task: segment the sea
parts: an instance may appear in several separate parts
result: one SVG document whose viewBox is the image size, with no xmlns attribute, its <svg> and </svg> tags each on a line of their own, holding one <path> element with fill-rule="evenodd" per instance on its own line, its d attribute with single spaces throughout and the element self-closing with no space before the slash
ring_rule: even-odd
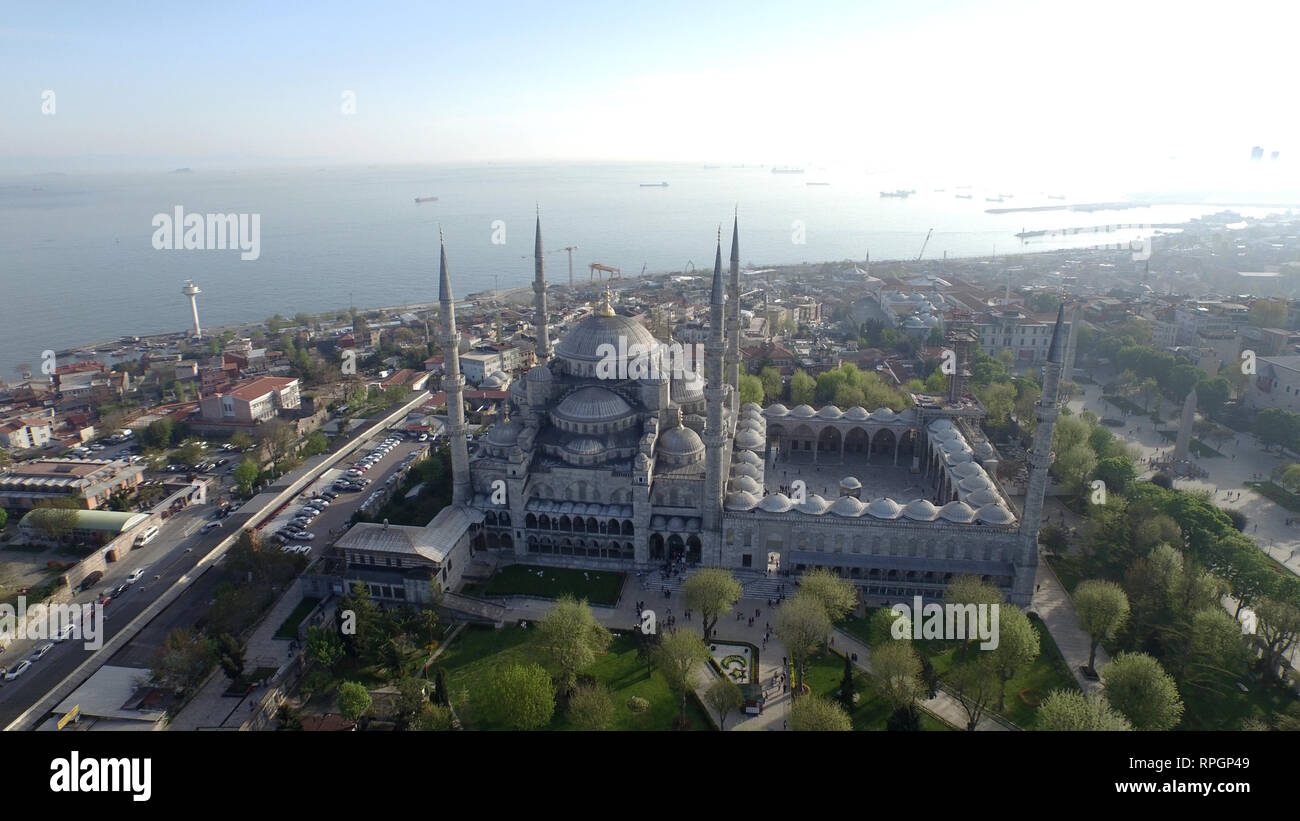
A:
<svg viewBox="0 0 1300 821">
<path fill-rule="evenodd" d="M 691 164 L 540 163 L 424 166 L 179 169 L 148 173 L 14 175 L 0 176 L 0 379 L 13 380 L 20 364 L 39 368 L 43 352 L 135 336 L 186 330 L 192 323 L 183 284 L 190 279 L 201 289 L 197 307 L 203 327 L 258 321 L 273 316 L 436 301 L 439 230 L 444 233 L 455 295 L 526 286 L 533 278 L 533 222 L 540 209 L 549 281 L 566 285 L 572 245 L 572 280 L 587 283 L 592 262 L 619 268 L 624 276 L 672 271 L 709 273 L 720 230 L 727 255 L 732 214 L 740 215 L 740 257 L 744 267 L 826 261 L 898 259 L 1003 256 L 1053 249 L 1127 243 L 1151 232 L 1138 226 L 1177 223 L 1224 209 L 1216 204 L 1166 205 L 1086 213 L 1062 211 L 990 214 L 987 209 L 1120 201 L 1123 190 L 1042 191 L 1031 180 L 976 183 L 901 172 L 876 173 L 808 168 L 801 173 L 773 173 L 771 166 Z M 258 259 L 242 260 L 240 249 L 155 249 L 155 217 L 182 212 L 256 215 L 260 229 Z M 1019 240 L 1017 232 L 1082 228 L 1097 230 Z M 1244 215 L 1261 215 L 1285 209 L 1238 209 Z M 881 197 L 897 189 L 916 192 L 906 197 Z"/>
</svg>

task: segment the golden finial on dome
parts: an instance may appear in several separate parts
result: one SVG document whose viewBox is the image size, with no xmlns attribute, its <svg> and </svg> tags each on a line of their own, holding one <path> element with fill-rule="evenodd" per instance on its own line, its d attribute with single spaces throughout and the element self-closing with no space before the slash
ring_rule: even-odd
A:
<svg viewBox="0 0 1300 821">
<path fill-rule="evenodd" d="M 612 317 L 616 315 L 611 302 L 611 292 L 607 285 L 603 297 L 603 302 L 597 310 L 597 315 L 605 317 Z"/>
</svg>

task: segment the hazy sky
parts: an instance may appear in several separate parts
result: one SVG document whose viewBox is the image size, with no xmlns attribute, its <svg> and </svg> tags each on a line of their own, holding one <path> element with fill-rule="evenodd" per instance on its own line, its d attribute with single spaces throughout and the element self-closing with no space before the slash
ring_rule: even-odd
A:
<svg viewBox="0 0 1300 821">
<path fill-rule="evenodd" d="M 716 3 L 680 2 L 615 3 L 604 2 L 383 3 L 8 3 L 0 25 L 0 160 L 52 168 L 89 155 L 214 159 L 268 158 L 288 162 L 372 163 L 563 159 L 630 159 L 844 165 L 886 169 L 905 165 L 1067 167 L 1081 174 L 1093 167 L 1173 157 L 1241 160 L 1256 143 L 1291 158 L 1300 153 L 1294 53 L 1300 4 L 1292 2 L 934 2 Z M 42 115 L 42 91 L 55 91 L 56 114 Z M 355 92 L 356 114 L 341 113 L 343 91 Z"/>
</svg>

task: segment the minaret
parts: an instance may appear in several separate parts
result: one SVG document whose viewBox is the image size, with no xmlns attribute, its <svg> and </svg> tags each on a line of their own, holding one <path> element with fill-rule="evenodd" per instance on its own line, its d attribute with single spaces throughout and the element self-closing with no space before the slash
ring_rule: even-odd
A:
<svg viewBox="0 0 1300 821">
<path fill-rule="evenodd" d="M 458 347 L 459 335 L 456 324 L 453 298 L 448 269 L 445 241 L 440 228 L 440 275 L 439 298 L 443 330 L 443 343 L 445 358 L 445 368 L 442 384 L 447 404 L 447 434 L 449 438 L 452 461 L 453 483 L 453 504 L 467 504 L 472 496 L 468 462 L 468 452 L 465 436 L 467 428 L 464 415 L 464 379 L 460 372 Z"/>
<path fill-rule="evenodd" d="M 545 277 L 542 238 L 540 220 L 540 210 L 538 210 L 535 237 L 535 280 L 533 286 L 535 294 L 535 309 L 536 361 L 538 365 L 546 364 L 552 357 L 552 351 L 547 324 L 548 320 L 548 313 L 546 292 L 547 286 Z"/>
<path fill-rule="evenodd" d="M 740 332 L 738 218 L 738 213 L 733 219 L 733 232 L 730 255 L 730 275 L 727 298 L 727 330 L 726 380 L 733 390 L 733 411 L 738 409 L 740 367 Z"/>
<path fill-rule="evenodd" d="M 726 438 L 723 421 L 724 373 L 723 362 L 725 349 L 724 334 L 724 283 L 722 271 L 720 229 L 719 230 L 710 308 L 710 333 L 706 348 L 706 386 L 704 391 L 707 409 L 705 434 L 703 438 L 706 450 L 706 484 L 703 505 L 703 528 L 706 535 L 704 541 L 706 548 L 719 545 L 722 516 L 724 461 Z"/>
<path fill-rule="evenodd" d="M 191 304 L 192 315 L 194 328 L 194 338 L 201 338 L 201 330 L 197 310 L 196 297 L 201 291 L 191 280 L 187 280 L 183 288 L 183 294 L 188 297 Z"/>
<path fill-rule="evenodd" d="M 1037 566 L 1037 544 L 1045 493 L 1048 485 L 1054 424 L 1059 415 L 1058 392 L 1066 342 L 1063 332 L 1065 305 L 1061 302 L 1044 369 L 1041 397 L 1037 407 L 1037 425 L 1032 448 L 1028 456 L 1030 474 L 1019 529 L 1021 540 L 1012 604 L 1027 605 L 1034 590 L 1034 576 L 1031 569 Z"/>
</svg>

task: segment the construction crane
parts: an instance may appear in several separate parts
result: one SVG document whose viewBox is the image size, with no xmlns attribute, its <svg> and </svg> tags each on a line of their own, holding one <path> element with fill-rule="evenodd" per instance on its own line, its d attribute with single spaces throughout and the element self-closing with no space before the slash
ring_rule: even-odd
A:
<svg viewBox="0 0 1300 821">
<path fill-rule="evenodd" d="M 915 261 L 920 261 L 924 253 L 926 247 L 931 236 L 933 232 L 933 227 L 928 231 L 920 251 Z"/>
<path fill-rule="evenodd" d="M 603 274 L 608 273 L 611 280 L 617 278 L 621 278 L 621 269 L 594 262 L 589 265 L 590 272 L 589 281 L 593 279 L 598 279 L 604 281 Z"/>
<path fill-rule="evenodd" d="M 578 246 L 567 246 L 562 248 L 554 249 L 544 252 L 545 255 L 562 252 L 568 252 L 569 287 L 572 288 L 574 284 L 573 279 L 573 263 L 572 252 L 578 250 Z M 532 259 L 534 255 L 523 255 L 520 259 Z"/>
</svg>

